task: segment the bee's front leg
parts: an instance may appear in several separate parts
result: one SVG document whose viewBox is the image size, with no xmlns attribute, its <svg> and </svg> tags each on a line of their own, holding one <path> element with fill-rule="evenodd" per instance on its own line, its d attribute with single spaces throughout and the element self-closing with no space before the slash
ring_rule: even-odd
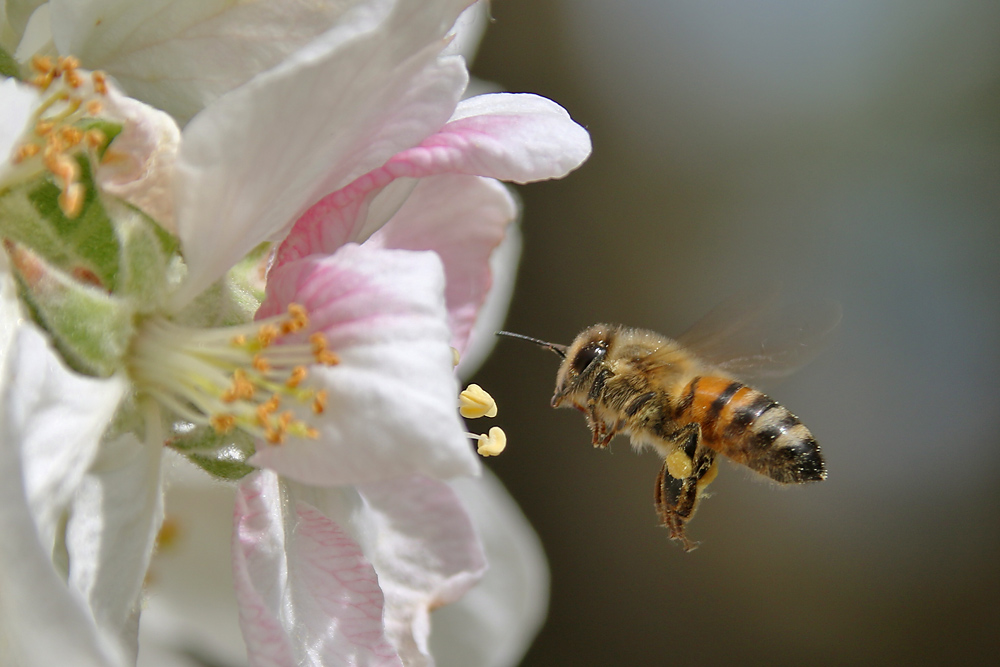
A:
<svg viewBox="0 0 1000 667">
<path fill-rule="evenodd" d="M 614 375 L 610 370 L 602 369 L 595 377 L 588 393 L 587 406 L 585 412 L 593 436 L 592 443 L 595 448 L 606 448 L 617 433 L 620 425 L 618 422 L 609 426 L 606 421 L 598 416 L 597 409 L 606 381 Z"/>
<path fill-rule="evenodd" d="M 685 533 L 685 526 L 695 512 L 701 492 L 714 475 L 715 467 L 715 452 L 701 443 L 700 428 L 697 424 L 690 424 L 680 429 L 676 435 L 678 447 L 676 451 L 689 459 L 690 467 L 680 465 L 668 457 L 659 473 L 654 494 L 655 507 L 662 525 L 670 530 L 670 537 L 681 542 L 685 551 L 693 550 L 698 544 L 689 540 Z M 671 466 L 676 473 L 678 468 L 684 468 L 688 475 L 681 477 L 674 477 L 671 473 Z"/>
</svg>

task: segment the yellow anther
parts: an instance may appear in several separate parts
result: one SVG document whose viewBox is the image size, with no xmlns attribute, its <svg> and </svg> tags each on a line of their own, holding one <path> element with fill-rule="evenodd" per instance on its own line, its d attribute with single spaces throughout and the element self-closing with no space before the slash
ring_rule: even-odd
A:
<svg viewBox="0 0 1000 667">
<path fill-rule="evenodd" d="M 322 414 L 325 410 L 326 405 L 328 398 L 328 392 L 325 390 L 321 390 L 316 393 L 314 397 L 312 408 L 315 414 Z"/>
<path fill-rule="evenodd" d="M 83 186 L 78 183 L 72 183 L 61 192 L 58 197 L 58 201 L 60 208 L 67 217 L 67 218 L 74 219 L 81 213 L 85 198 L 85 191 Z"/>
<path fill-rule="evenodd" d="M 87 102 L 85 106 L 85 110 L 88 116 L 98 116 L 103 109 L 103 105 L 100 100 L 92 99 Z"/>
<path fill-rule="evenodd" d="M 108 90 L 105 72 L 98 70 L 91 72 L 91 76 L 93 83 L 95 92 L 100 95 L 106 95 Z"/>
<path fill-rule="evenodd" d="M 231 344 L 237 347 L 242 347 L 246 345 L 247 339 L 245 335 L 241 334 L 240 335 L 234 336 L 231 340 Z"/>
<path fill-rule="evenodd" d="M 286 334 L 298 332 L 308 327 L 309 322 L 307 310 L 302 305 L 295 303 L 291 303 L 288 307 L 288 312 L 289 318 L 282 323 L 282 332 Z"/>
<path fill-rule="evenodd" d="M 57 71 L 66 72 L 70 72 L 76 70 L 80 65 L 79 59 L 71 55 L 64 56 L 60 56 L 57 60 L 57 65 L 56 67 Z"/>
<path fill-rule="evenodd" d="M 265 438 L 268 443 L 274 445 L 278 445 L 283 444 L 285 437 L 285 432 L 275 429 L 267 429 L 265 433 Z"/>
<path fill-rule="evenodd" d="M 295 388 L 308 376 L 308 371 L 305 366 L 300 365 L 293 368 L 293 369 L 285 383 L 285 386 L 289 388 Z"/>
<path fill-rule="evenodd" d="M 13 163 L 17 164 L 26 159 L 33 157 L 39 153 L 42 149 L 36 144 L 30 143 L 28 144 L 23 144 L 17 148 L 12 158 Z"/>
<path fill-rule="evenodd" d="M 41 56 L 35 55 L 31 61 L 31 68 L 42 75 L 50 72 L 54 69 L 54 64 L 50 56 Z"/>
<path fill-rule="evenodd" d="M 319 436 L 319 432 L 316 428 L 312 427 L 307 427 L 304 433 L 305 437 L 312 439 L 317 439 Z"/>
<path fill-rule="evenodd" d="M 460 395 L 460 406 L 459 410 L 461 415 L 466 418 L 495 417 L 498 411 L 496 403 L 490 395 L 478 385 L 474 384 L 470 384 Z"/>
<path fill-rule="evenodd" d="M 255 386 L 248 378 L 244 369 L 237 368 L 233 373 L 231 386 L 223 393 L 221 398 L 225 402 L 230 403 L 239 400 L 247 400 L 253 398 L 255 391 Z"/>
<path fill-rule="evenodd" d="M 102 131 L 95 129 L 90 129 L 85 132 L 83 136 L 83 140 L 87 146 L 93 149 L 99 148 L 101 146 L 106 142 L 106 136 Z"/>
<path fill-rule="evenodd" d="M 453 367 L 457 367 L 460 361 L 460 355 L 459 351 L 455 348 L 451 346 L 452 357 L 452 361 Z"/>
<path fill-rule="evenodd" d="M 44 120 L 40 120 L 35 124 L 34 133 L 40 137 L 47 137 L 55 126 L 53 122 Z"/>
<path fill-rule="evenodd" d="M 261 347 L 267 347 L 273 343 L 276 339 L 280 337 L 280 332 L 277 327 L 271 324 L 265 324 L 258 329 L 257 340 Z"/>
<path fill-rule="evenodd" d="M 279 416 L 278 421 L 280 427 L 283 431 L 287 431 L 288 427 L 293 423 L 294 419 L 294 414 L 290 411 L 285 411 Z"/>
<path fill-rule="evenodd" d="M 506 447 L 506 436 L 504 432 L 501 428 L 495 426 L 490 429 L 488 434 L 478 436 L 478 440 L 477 453 L 483 456 L 495 456 L 501 453 Z"/>
<path fill-rule="evenodd" d="M 318 353 L 314 356 L 318 364 L 329 366 L 333 366 L 339 364 L 340 361 L 338 356 L 334 353 L 325 349 L 324 351 Z"/>
<path fill-rule="evenodd" d="M 229 432 L 235 427 L 236 419 L 233 415 L 227 414 L 220 414 L 210 417 L 210 424 L 217 433 L 224 434 Z"/>
<path fill-rule="evenodd" d="M 259 372 L 264 373 L 268 372 L 271 368 L 271 366 L 267 359 L 260 354 L 256 354 L 253 358 L 252 363 L 253 368 Z"/>
<path fill-rule="evenodd" d="M 74 89 L 80 88 L 84 80 L 80 73 L 74 69 L 66 71 L 63 75 L 63 79 L 67 85 Z"/>
<path fill-rule="evenodd" d="M 63 126 L 60 131 L 60 136 L 67 148 L 74 147 L 80 144 L 84 135 L 83 131 L 75 127 L 69 126 Z"/>
</svg>

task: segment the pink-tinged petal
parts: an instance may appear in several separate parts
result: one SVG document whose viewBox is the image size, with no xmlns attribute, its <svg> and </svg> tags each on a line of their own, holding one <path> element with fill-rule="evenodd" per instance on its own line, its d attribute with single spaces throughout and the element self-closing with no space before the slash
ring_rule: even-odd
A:
<svg viewBox="0 0 1000 667">
<path fill-rule="evenodd" d="M 128 202 L 141 210 L 170 232 L 175 233 L 173 186 L 174 167 L 180 143 L 180 130 L 168 114 L 125 96 L 112 86 L 105 99 L 104 115 L 120 120 L 123 124 L 123 130 L 111 143 L 109 159 L 105 159 L 97 170 L 97 182 L 103 190 Z"/>
<path fill-rule="evenodd" d="M 456 372 L 461 379 L 469 379 L 491 352 L 499 339 L 495 332 L 503 328 L 514 289 L 522 246 L 522 237 L 519 224 L 515 222 L 507 227 L 503 241 L 490 257 L 490 269 L 492 273 L 492 283 L 485 300 L 479 310 L 473 327 L 461 356 Z"/>
<path fill-rule="evenodd" d="M 162 493 L 160 478 L 163 439 L 142 443 L 131 433 L 102 443 L 97 457 L 80 484 L 74 497 L 66 532 L 66 548 L 70 561 L 69 584 L 86 599 L 98 625 L 111 635 L 118 635 L 134 660 L 138 651 L 137 636 L 140 595 L 162 519 Z"/>
<path fill-rule="evenodd" d="M 459 599 L 480 579 L 486 567 L 480 540 L 457 494 L 447 483 L 417 475 L 393 479 L 360 485 L 351 490 L 288 484 L 291 498 L 303 500 L 318 509 L 326 516 L 350 531 L 375 569 L 385 600 L 384 621 L 387 635 L 408 667 L 433 665 L 428 649 L 428 635 L 431 631 L 430 611 Z"/>
<path fill-rule="evenodd" d="M 572 120 L 564 109 L 547 99 L 528 94 L 491 94 L 463 100 L 450 121 L 418 146 L 398 153 L 384 165 L 362 176 L 348 186 L 325 197 L 298 220 L 277 254 L 276 265 L 315 253 L 332 253 L 345 242 L 365 240 L 388 221 L 400 206 L 384 206 L 376 211 L 377 198 L 387 194 L 381 191 L 396 179 L 422 179 L 445 174 L 484 176 L 521 183 L 564 176 L 589 156 L 591 147 L 588 133 Z"/>
<path fill-rule="evenodd" d="M 359 546 L 344 530 L 306 502 L 289 502 L 276 475 L 268 471 L 256 472 L 241 483 L 236 504 L 233 551 L 235 586 L 241 610 L 241 622 L 251 665 L 280 667 L 338 665 L 403 665 L 386 639 L 382 629 L 383 599 L 374 569 L 365 558 Z"/>
<path fill-rule="evenodd" d="M 447 172 L 473 174 L 519 183 L 563 177 L 584 162 L 592 151 L 588 132 L 572 120 L 564 108 L 548 99 L 530 94 L 495 93 L 473 97 L 462 101 L 449 121 L 440 131 L 429 137 L 418 146 L 395 156 L 392 162 L 407 166 L 411 172 L 404 175 L 413 176 Z"/>
<path fill-rule="evenodd" d="M 452 113 L 468 78 L 464 64 L 459 57 L 438 58 L 445 33 L 469 0 L 402 0 L 362 4 L 346 14 L 338 25 L 276 67 L 223 96 L 192 120 L 184 131 L 178 171 L 178 229 L 190 273 L 175 300 L 181 307 L 262 241 L 284 236 L 298 216 L 325 194 L 339 189 L 388 160 L 392 155 L 419 142 L 443 124 Z"/>
<path fill-rule="evenodd" d="M 549 594 L 548 568 L 541 543 L 514 500 L 495 476 L 487 471 L 480 479 L 462 478 L 450 481 L 450 486 L 456 491 L 482 539 L 490 567 L 482 580 L 457 602 L 435 611 L 432 617 L 431 649 L 439 667 L 512 667 L 520 662 L 545 620 Z"/>
<path fill-rule="evenodd" d="M 398 213 L 366 242 L 365 246 L 419 250 L 432 250 L 438 254 L 444 265 L 446 281 L 446 303 L 452 336 L 451 345 L 463 353 L 479 311 L 492 284 L 490 258 L 503 239 L 508 226 L 518 215 L 518 206 L 506 187 L 495 180 L 465 175 L 442 175 L 421 180 Z"/>
<path fill-rule="evenodd" d="M 284 265 L 270 274 L 267 297 L 257 316 L 261 318 L 283 312 L 289 302 L 298 302 L 309 310 L 310 328 L 297 336 L 304 338 L 312 331 L 322 331 L 340 363 L 332 367 L 312 366 L 308 382 L 329 392 L 324 414 L 300 416 L 320 430 L 318 439 L 290 438 L 281 446 L 260 445 L 250 463 L 269 468 L 298 481 L 318 485 L 351 484 L 419 473 L 438 478 L 478 473 L 479 465 L 456 409 L 459 388 L 453 372 L 444 296 L 444 275 L 436 253 L 370 248 L 351 244 L 343 247 L 332 256 L 314 256 Z"/>
<path fill-rule="evenodd" d="M 0 639 L 3 643 L 5 662 L 22 665 L 79 665 L 83 667 L 117 667 L 127 664 L 115 638 L 100 632 L 79 594 L 67 587 L 63 575 L 52 565 L 52 535 L 40 536 L 36 520 L 41 502 L 29 503 L 30 494 L 49 490 L 55 497 L 48 502 L 63 505 L 83 472 L 78 470 L 81 459 L 62 450 L 92 451 L 116 404 L 101 381 L 78 379 L 62 368 L 40 334 L 30 326 L 20 326 L 2 374 L 2 413 L 0 417 L 0 538 Z"/>
<path fill-rule="evenodd" d="M 378 540 L 370 557 L 376 569 L 385 599 L 385 622 L 386 632 L 407 666 L 433 665 L 428 647 L 431 611 L 460 599 L 482 576 L 486 569 L 486 562 L 478 536 L 457 495 L 443 482 L 412 475 L 408 478 L 361 485 L 358 489 L 370 510 Z"/>
</svg>

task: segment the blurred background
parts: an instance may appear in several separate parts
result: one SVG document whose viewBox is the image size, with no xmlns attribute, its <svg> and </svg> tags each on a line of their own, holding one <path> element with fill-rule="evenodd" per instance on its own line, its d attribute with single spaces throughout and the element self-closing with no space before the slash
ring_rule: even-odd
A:
<svg viewBox="0 0 1000 667">
<path fill-rule="evenodd" d="M 557 100 L 591 131 L 595 154 L 582 169 L 565 180 L 523 187 L 525 251 L 507 329 L 565 344 L 594 321 L 621 322 L 677 335 L 725 298 L 756 283 L 782 282 L 790 300 L 834 299 L 843 305 L 844 320 L 819 358 L 771 392 L 813 430 L 828 460 L 828 482 L 783 490 L 726 464 L 688 531 L 701 548 L 686 554 L 657 525 L 651 498 L 660 462 L 652 452 L 637 457 L 622 437 L 607 451 L 594 450 L 581 414 L 548 408 L 558 358 L 518 341 L 503 341 L 475 378 L 497 398 L 509 449 L 489 463 L 524 509 L 545 545 L 552 571 L 551 615 L 523 665 L 783 665 L 994 664 L 1000 643 L 1000 446 L 997 395 L 1000 367 L 1000 3 L 958 0 L 686 2 L 661 0 L 500 0 L 473 68 L 476 75 L 514 91 L 532 91 Z"/>
</svg>

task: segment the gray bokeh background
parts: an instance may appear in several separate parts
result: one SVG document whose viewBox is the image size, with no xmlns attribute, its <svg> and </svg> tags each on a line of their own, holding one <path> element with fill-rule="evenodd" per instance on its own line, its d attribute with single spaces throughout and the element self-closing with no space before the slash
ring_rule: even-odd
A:
<svg viewBox="0 0 1000 667">
<path fill-rule="evenodd" d="M 558 359 L 528 345 L 505 340 L 475 378 L 498 398 L 509 449 L 488 465 L 500 475 L 541 536 L 552 567 L 551 616 L 524 665 L 784 665 L 991 664 L 1000 648 L 1000 438 L 997 401 L 1000 372 L 1000 3 L 957 0 L 709 2 L 650 0 L 500 0 L 473 71 L 512 90 L 537 92 L 561 102 L 591 133 L 596 151 L 586 166 L 566 180 L 523 187 L 525 252 L 507 328 L 562 343 L 595 321 L 619 321 L 676 335 L 722 299 L 755 283 L 782 282 L 793 299 L 836 299 L 844 308 L 843 322 L 821 357 L 771 392 L 809 425 L 824 448 L 831 478 L 822 484 L 782 490 L 726 464 L 689 530 L 702 547 L 685 554 L 656 525 L 651 492 L 660 463 L 652 453 L 637 457 L 620 437 L 609 452 L 593 451 L 583 419 L 576 411 L 548 409 Z"/>
</svg>

